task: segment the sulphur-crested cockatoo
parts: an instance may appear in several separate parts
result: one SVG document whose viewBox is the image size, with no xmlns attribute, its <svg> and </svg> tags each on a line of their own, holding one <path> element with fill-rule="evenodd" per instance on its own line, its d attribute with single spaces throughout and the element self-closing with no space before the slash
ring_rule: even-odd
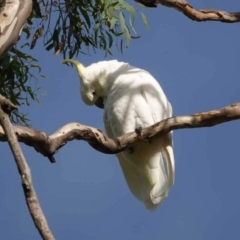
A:
<svg viewBox="0 0 240 240">
<path fill-rule="evenodd" d="M 132 66 L 126 63 L 115 60 L 98 62 L 86 67 L 74 60 L 66 59 L 62 63 L 71 62 L 76 67 L 80 80 L 80 91 L 83 102 L 88 105 L 96 105 L 100 107 L 104 107 L 104 122 L 107 134 L 111 138 L 115 138 L 126 133 L 146 127 L 147 127 L 172 116 L 172 108 L 159 84 L 149 72 Z M 169 188 L 173 185 L 175 174 L 172 134 L 172 132 L 160 138 L 154 139 L 136 144 L 132 148 L 117 154 L 118 159 L 128 185 L 132 193 L 138 200 L 142 201 L 147 209 L 152 210 L 159 206 L 168 195 Z"/>
</svg>

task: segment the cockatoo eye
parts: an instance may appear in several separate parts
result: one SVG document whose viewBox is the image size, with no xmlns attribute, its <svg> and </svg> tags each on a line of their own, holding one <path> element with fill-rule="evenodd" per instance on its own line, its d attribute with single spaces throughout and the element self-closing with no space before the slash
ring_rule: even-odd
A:
<svg viewBox="0 0 240 240">
<path fill-rule="evenodd" d="M 92 94 L 95 95 L 96 95 L 96 91 L 92 91 Z"/>
</svg>

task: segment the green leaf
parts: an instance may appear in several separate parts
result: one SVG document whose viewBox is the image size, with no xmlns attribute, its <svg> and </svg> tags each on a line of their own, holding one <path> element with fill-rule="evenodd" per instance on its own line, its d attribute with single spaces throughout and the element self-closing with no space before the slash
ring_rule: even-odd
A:
<svg viewBox="0 0 240 240">
<path fill-rule="evenodd" d="M 120 48 L 121 54 L 123 51 L 122 52 L 123 45 L 123 39 L 121 39 Z"/>
<path fill-rule="evenodd" d="M 48 45 L 52 40 L 52 35 L 47 42 L 45 42 L 44 46 Z"/>
<path fill-rule="evenodd" d="M 107 8 L 112 8 L 119 4 L 119 1 L 115 1 L 117 2 L 114 2 L 108 5 Z"/>
<path fill-rule="evenodd" d="M 120 27 L 122 32 L 124 32 L 125 23 L 125 19 L 122 13 L 122 12 L 119 13 Z"/>
<path fill-rule="evenodd" d="M 131 6 L 129 9 L 130 15 L 130 23 L 132 28 L 133 28 L 133 24 L 134 26 L 136 16 L 135 15 L 135 11 L 134 7 Z"/>
<path fill-rule="evenodd" d="M 146 28 L 148 28 L 147 18 L 146 17 L 144 14 L 144 13 L 141 12 L 140 15 L 141 13 L 141 17 Z"/>
<path fill-rule="evenodd" d="M 30 96 L 34 101 L 35 99 L 35 97 L 32 91 L 32 88 L 28 86 L 27 89 L 27 91 Z"/>
<path fill-rule="evenodd" d="M 109 44 L 109 48 L 111 48 L 113 43 L 113 36 L 112 38 L 111 34 L 109 34 L 106 30 L 106 34 L 108 35 Z"/>
<path fill-rule="evenodd" d="M 126 40 L 126 45 L 128 48 L 131 38 L 129 31 L 129 29 L 125 26 L 124 36 Z"/>
<path fill-rule="evenodd" d="M 118 32 L 113 31 L 111 32 L 115 35 L 114 36 L 118 37 L 124 34 L 123 33 L 123 32 L 118 33 Z"/>
<path fill-rule="evenodd" d="M 28 43 L 26 43 L 20 46 L 22 47 L 19 48 L 24 48 L 26 46 L 30 46 L 30 44 Z"/>
<path fill-rule="evenodd" d="M 113 29 L 114 28 L 117 22 L 117 19 L 116 18 L 112 18 L 110 21 L 110 27 L 108 28 Z"/>
<path fill-rule="evenodd" d="M 41 71 L 41 66 L 38 64 L 31 64 L 32 69 L 33 68 L 37 68 L 38 69 L 38 73 L 42 72 Z"/>
<path fill-rule="evenodd" d="M 38 1 L 37 0 L 33 0 L 33 9 L 34 17 L 39 18 L 41 18 L 42 17 L 40 5 Z"/>
<path fill-rule="evenodd" d="M 113 8 L 109 8 L 108 11 L 108 13 L 110 17 L 118 19 L 118 17 L 116 13 Z"/>
<path fill-rule="evenodd" d="M 86 9 L 82 9 L 82 7 L 79 7 L 80 11 L 88 25 L 88 28 L 92 27 L 91 26 L 90 18 L 89 17 L 88 13 Z"/>
<path fill-rule="evenodd" d="M 33 58 L 33 57 L 20 51 L 15 48 L 12 48 L 11 51 L 15 53 L 17 57 L 22 58 L 26 60 L 38 61 L 36 60 L 38 59 Z"/>
<path fill-rule="evenodd" d="M 48 51 L 50 50 L 54 47 L 54 43 L 49 44 L 45 49 Z"/>
<path fill-rule="evenodd" d="M 29 39 L 30 35 L 31 35 L 30 30 L 28 27 L 24 27 L 26 28 L 23 28 L 22 32 L 26 33 L 26 39 Z"/>
<path fill-rule="evenodd" d="M 105 37 L 101 36 L 98 37 L 101 39 L 100 43 L 101 49 L 102 47 L 105 51 L 106 47 L 106 41 Z"/>
<path fill-rule="evenodd" d="M 93 30 L 98 31 L 100 27 L 100 23 L 98 23 L 95 25 L 95 29 Z"/>
</svg>

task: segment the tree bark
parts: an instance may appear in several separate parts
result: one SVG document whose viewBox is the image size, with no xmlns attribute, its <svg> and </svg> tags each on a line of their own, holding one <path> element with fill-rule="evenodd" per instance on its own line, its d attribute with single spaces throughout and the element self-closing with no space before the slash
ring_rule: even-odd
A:
<svg viewBox="0 0 240 240">
<path fill-rule="evenodd" d="M 21 179 L 21 181 L 26 202 L 30 213 L 35 225 L 39 232 L 43 240 L 55 240 L 51 232 L 46 219 L 42 211 L 35 191 L 33 186 L 30 169 L 25 159 L 19 144 L 16 134 L 15 130 L 10 121 L 9 116 L 11 109 L 16 108 L 12 103 L 0 95 L 0 122 L 2 127 L 0 131 L 4 132 L 5 138 L 9 145 L 13 154 Z"/>
<path fill-rule="evenodd" d="M 11 102 L 0 95 L 0 117 L 1 129 L 4 133 L 6 140 L 10 147 L 14 157 L 21 179 L 24 194 L 25 198 L 30 214 L 39 233 L 44 240 L 53 240 L 55 239 L 51 232 L 46 219 L 39 204 L 37 196 L 33 186 L 32 181 L 30 169 L 25 159 L 19 144 L 16 134 L 12 125 L 10 121 L 9 116 L 12 110 L 17 108 Z M 0 10 L 0 58 L 2 58 L 7 52 L 18 40 L 21 34 L 22 29 L 25 22 L 32 10 L 32 0 L 6 0 L 2 2 Z"/>
<path fill-rule="evenodd" d="M 0 58 L 2 58 L 7 52 L 18 40 L 21 34 L 23 26 L 25 22 L 29 16 L 32 10 L 32 0 L 4 0 L 1 5 L 0 12 Z"/>
<path fill-rule="evenodd" d="M 202 22 L 205 21 L 218 21 L 227 23 L 231 23 L 240 22 L 240 12 L 229 12 L 218 10 L 209 9 L 203 10 L 197 10 L 185 0 L 135 0 L 135 1 L 140 3 L 147 7 L 157 7 L 157 4 L 160 4 L 164 6 L 173 8 L 181 12 L 189 18 L 194 21 Z"/>
<path fill-rule="evenodd" d="M 14 126 L 13 128 L 19 141 L 25 143 L 26 145 L 34 147 L 36 151 L 49 158 L 50 162 L 55 162 L 54 155 L 58 150 L 70 141 L 75 140 L 83 140 L 89 143 L 95 150 L 108 154 L 115 154 L 135 145 L 136 144 L 142 141 L 147 141 L 152 138 L 158 138 L 173 130 L 192 128 L 208 127 L 235 120 L 240 119 L 240 103 L 236 103 L 221 109 L 204 112 L 186 116 L 179 116 L 166 119 L 153 125 L 136 132 L 136 131 L 125 134 L 114 139 L 109 138 L 103 134 L 101 130 L 88 126 L 82 125 L 79 123 L 68 123 L 49 136 L 44 132 L 20 126 Z M 4 131 L 0 127 L 0 141 L 6 141 L 8 140 Z"/>
</svg>

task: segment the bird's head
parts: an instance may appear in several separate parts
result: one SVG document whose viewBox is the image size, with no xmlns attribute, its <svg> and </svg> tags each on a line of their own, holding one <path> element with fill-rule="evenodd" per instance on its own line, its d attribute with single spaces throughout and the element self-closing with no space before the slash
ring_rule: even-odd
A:
<svg viewBox="0 0 240 240">
<path fill-rule="evenodd" d="M 99 81 L 96 81 L 96 75 L 92 72 L 87 71 L 87 68 L 85 67 L 79 62 L 75 60 L 69 59 L 65 59 L 62 63 L 64 64 L 69 62 L 73 64 L 75 66 L 79 76 L 80 82 L 80 91 L 81 97 L 83 101 L 86 105 L 95 105 L 100 108 L 103 108 L 103 98 L 101 95 L 100 87 L 99 85 Z"/>
</svg>

